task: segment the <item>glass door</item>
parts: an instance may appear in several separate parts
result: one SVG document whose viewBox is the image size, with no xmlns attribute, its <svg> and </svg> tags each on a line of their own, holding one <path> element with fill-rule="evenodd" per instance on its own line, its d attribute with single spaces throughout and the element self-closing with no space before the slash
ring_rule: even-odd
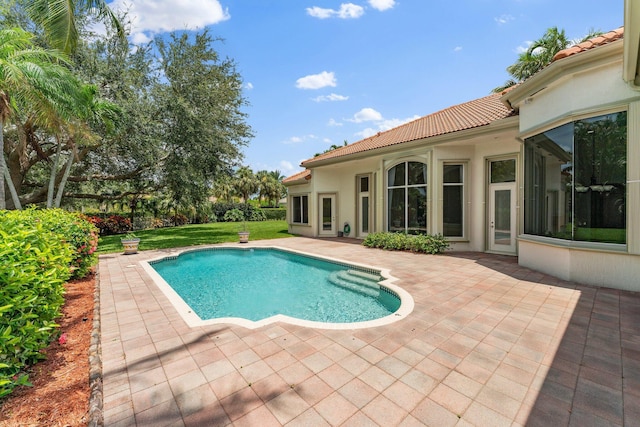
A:
<svg viewBox="0 0 640 427">
<path fill-rule="evenodd" d="M 515 201 L 516 187 L 515 183 L 502 183 L 500 184 L 490 184 L 489 235 L 489 250 L 504 253 L 516 253 L 516 216 Z"/>
<path fill-rule="evenodd" d="M 320 221 L 318 234 L 321 236 L 336 236 L 337 234 L 335 207 L 335 194 L 329 195 L 319 195 L 319 217 Z"/>
<path fill-rule="evenodd" d="M 370 184 L 370 176 L 357 176 L 358 209 L 357 237 L 363 238 L 367 236 L 370 231 L 371 209 Z"/>
</svg>

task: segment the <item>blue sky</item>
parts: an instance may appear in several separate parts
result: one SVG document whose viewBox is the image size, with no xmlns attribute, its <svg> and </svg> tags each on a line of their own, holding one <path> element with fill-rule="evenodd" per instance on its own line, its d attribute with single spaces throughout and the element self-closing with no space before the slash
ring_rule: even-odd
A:
<svg viewBox="0 0 640 427">
<path fill-rule="evenodd" d="M 288 0 L 114 0 L 112 7 L 128 7 L 131 15 L 137 16 L 131 41 L 141 43 L 168 31 L 209 27 L 212 35 L 224 38 L 215 47 L 222 55 L 234 59 L 245 83 L 244 94 L 250 104 L 245 111 L 256 136 L 244 150 L 244 163 L 256 170 L 279 170 L 286 176 L 301 170 L 299 163 L 334 144 L 351 143 L 378 132 L 456 104 L 484 96 L 508 79 L 505 68 L 517 59 L 518 53 L 552 26 L 564 29 L 569 38 L 580 38 L 591 29 L 610 31 L 623 25 L 623 0 L 354 0 L 350 1 Z"/>
</svg>

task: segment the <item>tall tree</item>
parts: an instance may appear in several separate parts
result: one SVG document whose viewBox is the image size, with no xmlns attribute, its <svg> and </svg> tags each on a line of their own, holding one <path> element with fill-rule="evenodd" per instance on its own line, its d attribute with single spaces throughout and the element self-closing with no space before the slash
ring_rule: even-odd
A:
<svg viewBox="0 0 640 427">
<path fill-rule="evenodd" d="M 258 191 L 260 187 L 260 183 L 258 179 L 250 168 L 246 166 L 242 166 L 236 172 L 233 181 L 233 185 L 237 194 L 243 198 L 244 203 L 248 203 L 250 197 Z"/>
<path fill-rule="evenodd" d="M 505 84 L 494 89 L 493 92 L 499 93 L 506 89 L 519 83 L 534 75 L 552 62 L 554 57 L 558 52 L 571 46 L 589 39 L 601 34 L 601 31 L 590 30 L 588 34 L 581 39 L 576 41 L 567 38 L 564 30 L 560 30 L 556 27 L 552 27 L 547 29 L 544 35 L 539 39 L 533 42 L 526 51 L 522 52 L 515 63 L 507 67 L 507 71 L 511 77 Z"/>
<path fill-rule="evenodd" d="M 33 20 L 44 29 L 46 35 L 52 46 L 67 53 L 75 53 L 79 37 L 78 19 L 85 15 L 94 15 L 100 20 L 113 26 L 121 37 L 124 37 L 124 31 L 119 19 L 109 7 L 105 0 L 28 0 L 27 4 L 29 12 Z"/>
<path fill-rule="evenodd" d="M 188 33 L 170 35 L 168 42 L 156 38 L 162 73 L 167 82 L 155 94 L 159 109 L 156 115 L 162 128 L 162 139 L 167 156 L 164 162 L 164 184 L 170 195 L 177 201 L 186 200 L 193 205 L 207 199 L 216 177 L 229 173 L 232 168 L 238 164 L 241 157 L 240 147 L 246 144 L 252 134 L 241 109 L 247 104 L 242 95 L 242 80 L 235 68 L 235 63 L 228 59 L 222 60 L 212 46 L 216 40 L 205 30 L 190 37 Z"/>
<path fill-rule="evenodd" d="M 8 170 L 5 155 L 20 155 L 20 153 L 7 152 L 4 139 L 5 125 L 8 121 L 17 120 L 19 116 L 26 117 L 25 109 L 33 113 L 32 119 L 34 123 L 52 121 L 63 117 L 69 112 L 65 110 L 74 101 L 70 100 L 77 91 L 77 81 L 64 65 L 67 59 L 56 51 L 45 50 L 34 45 L 32 34 L 17 28 L 0 30 L 0 209 L 6 209 L 5 182 L 10 192 L 14 208 L 20 208 L 21 204 L 13 181 Z"/>
</svg>

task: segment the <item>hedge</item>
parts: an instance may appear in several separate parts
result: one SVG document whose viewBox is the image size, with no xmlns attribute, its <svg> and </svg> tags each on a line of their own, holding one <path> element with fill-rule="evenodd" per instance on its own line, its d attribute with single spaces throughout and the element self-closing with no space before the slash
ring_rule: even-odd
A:
<svg viewBox="0 0 640 427">
<path fill-rule="evenodd" d="M 89 271 L 96 258 L 97 230 L 80 216 L 57 209 L 43 210 L 28 209 L 24 211 L 0 211 L 0 398 L 9 394 L 16 386 L 29 384 L 25 369 L 45 356 L 40 350 L 46 347 L 57 334 L 55 319 L 61 315 L 65 282 L 73 277 L 81 277 Z"/>
<path fill-rule="evenodd" d="M 418 252 L 432 254 L 436 254 L 444 252 L 450 246 L 448 241 L 442 235 L 430 235 L 426 234 L 410 235 L 403 233 L 381 232 L 368 234 L 362 244 L 368 247 L 379 248 L 387 250 L 394 250 Z"/>
</svg>

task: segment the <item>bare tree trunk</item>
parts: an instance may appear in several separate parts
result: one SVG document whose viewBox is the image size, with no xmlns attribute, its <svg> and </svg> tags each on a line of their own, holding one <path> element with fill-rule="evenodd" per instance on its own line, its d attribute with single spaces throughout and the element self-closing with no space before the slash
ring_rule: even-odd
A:
<svg viewBox="0 0 640 427">
<path fill-rule="evenodd" d="M 57 136 L 56 138 L 58 145 L 56 151 L 56 156 L 52 166 L 50 176 L 47 195 L 47 202 L 46 207 L 49 208 L 53 207 L 53 203 L 55 188 L 55 183 L 59 161 L 60 160 L 62 144 Z"/>
<path fill-rule="evenodd" d="M 6 209 L 6 205 L 5 182 L 9 190 L 12 197 L 15 209 L 21 210 L 22 209 L 19 198 L 16 191 L 7 167 L 4 155 L 3 121 L 0 117 L 0 210 Z"/>
<path fill-rule="evenodd" d="M 71 167 L 73 163 L 74 158 L 76 154 L 75 144 L 67 162 L 65 170 L 63 176 L 59 185 L 58 190 L 55 201 L 55 208 L 59 208 L 61 203 L 62 197 L 66 183 L 70 174 Z"/>
</svg>

